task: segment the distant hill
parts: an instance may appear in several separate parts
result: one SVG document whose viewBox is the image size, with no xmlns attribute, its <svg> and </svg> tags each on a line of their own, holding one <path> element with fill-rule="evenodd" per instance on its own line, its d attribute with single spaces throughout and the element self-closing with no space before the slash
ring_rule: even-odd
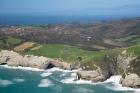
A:
<svg viewBox="0 0 140 93">
<path fill-rule="evenodd" d="M 113 48 L 120 47 L 126 47 L 134 44 L 140 42 L 138 41 L 139 37 L 134 39 L 137 39 L 137 42 L 122 42 L 121 40 L 117 40 L 117 39 L 124 38 L 131 36 L 140 35 L 140 18 L 134 18 L 132 19 L 122 19 L 118 20 L 101 22 L 95 23 L 77 24 L 79 23 L 72 24 L 68 24 L 50 25 L 41 25 L 23 26 L 19 26 L 1 27 L 0 30 L 0 34 L 4 34 L 6 36 L 12 36 L 16 37 L 21 38 L 26 41 L 26 40 L 30 40 L 35 41 L 42 43 L 53 43 L 66 44 L 76 46 L 90 50 L 100 50 Z"/>
</svg>

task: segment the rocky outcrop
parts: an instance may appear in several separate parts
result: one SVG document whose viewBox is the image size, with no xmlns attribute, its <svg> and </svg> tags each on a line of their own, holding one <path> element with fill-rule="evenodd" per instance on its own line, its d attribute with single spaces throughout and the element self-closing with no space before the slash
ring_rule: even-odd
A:
<svg viewBox="0 0 140 93">
<path fill-rule="evenodd" d="M 131 54 L 127 53 L 127 51 L 123 51 L 121 55 L 119 55 L 117 60 L 118 68 L 121 72 L 122 76 L 121 81 L 120 79 L 120 84 L 122 84 L 122 86 L 130 87 L 135 88 L 140 88 L 140 58 L 137 54 L 137 57 L 135 54 L 135 56 Z"/>
<path fill-rule="evenodd" d="M 99 72 L 97 71 L 79 71 L 77 74 L 77 79 L 91 80 L 93 82 L 100 82 L 106 80 L 105 76 Z"/>
<path fill-rule="evenodd" d="M 66 62 L 61 62 L 58 60 L 56 60 L 49 58 L 41 56 L 25 55 L 21 55 L 15 52 L 6 50 L 2 50 L 0 53 L 0 65 L 18 66 L 29 67 L 44 69 L 49 69 L 55 67 L 61 68 L 64 69 L 74 69 L 74 68 L 78 69 L 77 76 L 76 80 L 82 79 L 86 80 L 90 80 L 93 82 L 100 82 L 104 81 L 110 77 L 112 75 L 121 74 L 122 76 L 120 83 L 123 86 L 135 88 L 140 88 L 140 58 L 139 56 L 129 55 L 128 55 L 127 51 L 123 51 L 119 56 L 114 58 L 110 56 L 106 57 L 106 62 L 103 63 L 95 62 L 99 64 L 94 64 L 94 62 L 93 63 L 90 69 L 90 66 L 91 64 L 86 65 L 86 64 L 83 65 L 79 63 L 75 64 L 70 64 Z"/>
<path fill-rule="evenodd" d="M 91 80 L 93 82 L 100 82 L 105 81 L 108 77 L 109 79 L 109 72 L 107 70 L 103 70 L 99 68 L 98 68 L 94 70 L 81 70 L 77 72 L 77 79 L 80 80 L 78 79 Z"/>
<path fill-rule="evenodd" d="M 129 53 L 126 50 L 124 51 L 120 54 L 117 56 L 113 56 L 109 55 L 105 57 L 104 63 L 102 63 L 103 67 L 102 67 L 98 65 L 98 67 L 96 64 L 96 69 L 91 69 L 93 70 L 87 69 L 89 70 L 83 69 L 79 71 L 78 71 L 77 75 L 77 79 L 91 80 L 93 82 L 100 82 L 104 81 L 110 77 L 110 76 L 115 75 L 122 75 L 122 77 L 120 81 L 120 84 L 122 84 L 122 86 L 136 88 L 140 88 L 140 56 L 131 54 Z M 93 62 L 92 66 L 94 64 Z M 87 66 L 85 65 L 84 65 L 85 67 Z M 107 64 L 104 64 L 105 63 Z"/>
<path fill-rule="evenodd" d="M 64 69 L 70 69 L 70 64 L 69 64 L 65 62 L 60 62 L 60 61 L 45 57 L 41 57 L 43 56 L 39 57 L 39 56 L 27 55 L 23 56 L 15 52 L 6 50 L 2 50 L 0 53 L 0 65 L 16 66 L 30 67 L 43 69 L 47 69 L 51 68 L 56 67 Z"/>
<path fill-rule="evenodd" d="M 127 75 L 123 78 L 120 80 L 120 82 L 122 85 L 122 86 L 136 88 L 140 88 L 140 77 L 138 77 L 138 75 L 134 73 L 130 73 L 132 74 Z"/>
</svg>

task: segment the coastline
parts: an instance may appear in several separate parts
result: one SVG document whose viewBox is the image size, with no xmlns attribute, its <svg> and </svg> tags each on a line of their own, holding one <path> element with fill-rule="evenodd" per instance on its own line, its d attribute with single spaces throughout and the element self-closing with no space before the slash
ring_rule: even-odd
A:
<svg viewBox="0 0 140 93">
<path fill-rule="evenodd" d="M 5 65 L 0 65 L 0 67 L 6 68 L 9 69 L 14 69 L 23 70 L 36 71 L 45 71 L 45 70 L 37 68 L 27 67 L 18 66 L 18 67 L 11 66 Z"/>
<path fill-rule="evenodd" d="M 41 56 L 36 56 L 30 55 L 32 56 L 26 55 L 24 56 L 12 51 L 4 50 L 0 52 L 1 57 L 0 58 L 0 64 L 2 67 L 14 69 L 30 70 L 33 71 L 41 71 L 45 73 L 45 74 L 41 75 L 44 77 L 50 75 L 55 71 L 65 72 L 70 73 L 74 73 L 75 75 L 71 77 L 71 76 L 68 77 L 63 80 L 61 80 L 62 83 L 66 83 L 83 84 L 99 84 L 110 83 L 114 83 L 114 86 L 116 86 L 120 88 L 122 87 L 123 89 L 124 85 L 121 83 L 120 82 L 122 78 L 117 76 L 117 77 L 110 75 L 112 76 L 108 76 L 109 74 L 108 75 L 108 70 L 104 70 L 107 71 L 107 72 L 105 72 L 98 67 L 96 70 L 82 70 L 79 65 L 76 69 L 75 67 L 76 70 L 72 70 L 71 68 L 71 64 L 66 62 L 61 62 L 57 60 L 56 60 Z M 130 82 L 133 82 L 135 78 L 136 77 L 132 77 L 132 79 L 127 79 L 132 81 Z M 131 88 L 126 88 L 127 91 L 127 89 L 131 90 Z M 138 89 L 136 88 L 136 90 L 140 90 Z M 126 83 L 128 83 L 127 80 Z M 128 87 L 130 86 L 125 86 Z M 122 61 L 124 61 L 123 59 Z M 113 76 L 113 80 L 112 78 Z M 59 80 L 58 82 L 60 82 Z M 132 89 L 133 91 L 133 88 Z"/>
<path fill-rule="evenodd" d="M 91 82 L 93 81 L 84 80 L 80 80 L 82 79 L 75 81 L 74 80 L 77 70 L 65 70 L 57 68 L 53 68 L 46 70 L 36 68 L 26 67 L 20 67 L 22 66 L 14 67 L 6 65 L 0 65 L 0 67 L 2 67 L 8 69 L 15 69 L 19 70 L 32 71 L 40 71 L 42 72 L 41 76 L 44 77 L 46 77 L 50 75 L 55 71 L 58 71 L 67 73 L 71 73 L 71 76 L 67 78 L 60 81 L 59 82 L 66 84 L 83 84 L 98 85 L 103 85 L 107 88 L 115 91 L 131 91 L 135 93 L 140 93 L 140 89 L 136 89 L 127 87 L 122 87 L 121 83 L 120 85 L 119 82 L 121 78 L 121 76 L 119 75 L 112 76 L 105 81 L 96 83 Z M 104 85 L 109 83 L 111 83 L 114 85 L 112 86 L 106 86 Z"/>
<path fill-rule="evenodd" d="M 38 71 L 51 72 L 57 71 L 66 72 L 77 72 L 77 70 L 66 70 L 55 67 L 50 69 L 46 69 L 45 71 L 45 69 L 41 69 L 37 68 L 28 67 L 16 66 L 18 67 L 5 65 L 0 65 L 0 67 L 11 69 L 15 69 L 24 70 L 34 71 Z"/>
</svg>

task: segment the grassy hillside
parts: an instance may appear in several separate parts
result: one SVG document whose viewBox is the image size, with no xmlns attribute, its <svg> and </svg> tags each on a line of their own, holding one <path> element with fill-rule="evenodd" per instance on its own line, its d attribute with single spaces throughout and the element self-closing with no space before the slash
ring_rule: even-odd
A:
<svg viewBox="0 0 140 93">
<path fill-rule="evenodd" d="M 3 49 L 7 49 L 11 48 L 20 43 L 21 43 L 21 39 L 18 39 L 13 37 L 7 36 L 9 37 L 0 37 L 0 50 Z"/>
<path fill-rule="evenodd" d="M 139 57 L 140 53 L 140 45 L 134 45 L 136 46 L 132 46 L 127 49 L 128 53 L 135 55 L 138 55 Z"/>
<path fill-rule="evenodd" d="M 127 41 L 129 41 L 131 38 L 132 43 L 131 41 L 132 44 L 139 43 L 140 37 L 137 37 L 137 35 L 140 35 L 140 19 L 138 18 L 133 18 L 131 19 L 126 19 L 102 22 L 93 23 L 77 24 L 79 23 L 68 24 L 64 24 L 36 25 L 23 25 L 0 27 L 0 34 L 7 36 L 12 36 L 21 38 L 25 40 L 34 41 L 36 41 L 42 43 L 66 44 L 69 45 L 81 47 L 88 50 L 98 50 L 111 49 L 121 47 L 126 47 L 131 45 L 124 42 Z M 117 41 L 113 39 L 118 39 L 118 41 Z M 123 42 L 117 42 L 119 41 L 125 41 Z"/>
<path fill-rule="evenodd" d="M 85 66 L 87 66 L 89 67 L 85 69 L 93 69 L 98 67 L 99 66 L 103 68 L 106 67 L 107 64 L 105 59 L 107 55 L 112 56 L 112 58 L 117 56 L 119 54 L 124 50 L 127 50 L 127 53 L 130 54 L 136 55 L 140 55 L 140 45 L 134 45 L 130 47 L 123 48 L 119 48 L 109 49 L 98 51 L 91 51 L 85 50 L 79 47 L 72 46 L 64 44 L 47 44 L 35 42 L 29 42 L 31 41 L 24 42 L 23 43 L 21 39 L 19 39 L 11 37 L 1 37 L 0 40 L 0 49 L 11 49 L 17 52 L 24 54 L 28 54 L 40 56 L 45 56 L 47 57 L 56 59 L 68 62 L 73 62 L 71 63 L 80 62 Z M 126 38 L 125 36 L 123 39 L 123 41 L 122 38 L 120 38 L 121 41 L 127 42 L 125 41 L 129 40 L 133 38 L 134 41 L 134 38 L 134 37 L 137 37 L 135 39 L 139 39 L 138 38 L 138 36 L 131 36 L 132 37 Z M 125 38 L 125 40 L 124 39 Z"/>
<path fill-rule="evenodd" d="M 44 56 L 52 58 L 54 58 L 62 60 L 69 62 L 75 62 L 80 61 L 87 62 L 93 60 L 102 60 L 105 54 L 104 52 L 89 51 L 81 49 L 78 47 L 71 46 L 62 44 L 44 44 L 42 45 L 41 46 L 41 47 L 35 50 L 30 50 L 27 52 L 24 53 L 28 54 L 32 54 L 37 55 Z"/>
<path fill-rule="evenodd" d="M 129 35 L 131 36 L 123 37 L 115 40 L 118 40 L 116 41 L 127 43 L 140 44 L 140 35 Z"/>
<path fill-rule="evenodd" d="M 105 50 L 99 51 L 92 51 L 84 50 L 78 47 L 72 46 L 61 44 L 41 44 L 41 46 L 40 44 L 38 48 L 36 45 L 35 49 L 33 48 L 32 48 L 27 51 L 23 51 L 22 53 L 31 55 L 44 56 L 51 58 L 57 59 L 63 61 L 67 62 L 74 63 L 80 62 L 83 68 L 84 69 L 89 70 L 87 69 L 94 70 L 92 69 L 97 69 L 98 67 L 103 69 L 107 67 L 109 65 L 107 64 L 105 59 L 107 55 L 111 55 L 113 57 L 118 55 L 123 49 L 118 48 L 118 49 Z"/>
</svg>

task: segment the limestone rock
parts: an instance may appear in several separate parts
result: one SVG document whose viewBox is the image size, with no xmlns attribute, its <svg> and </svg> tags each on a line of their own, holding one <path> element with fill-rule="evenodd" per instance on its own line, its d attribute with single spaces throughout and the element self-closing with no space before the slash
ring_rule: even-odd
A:
<svg viewBox="0 0 140 93">
<path fill-rule="evenodd" d="M 0 65 L 4 65 L 6 64 L 10 66 L 17 66 L 30 67 L 43 69 L 47 69 L 51 68 L 56 67 L 64 69 L 70 69 L 70 64 L 65 62 L 60 62 L 60 61 L 45 57 L 42 56 L 38 57 L 40 56 L 27 55 L 23 56 L 15 52 L 6 50 L 2 50 L 0 53 Z"/>
<path fill-rule="evenodd" d="M 101 70 L 94 70 L 92 71 L 78 71 L 77 74 L 77 79 L 91 80 L 93 82 L 101 82 L 107 79 L 107 78 L 103 73 Z"/>
<path fill-rule="evenodd" d="M 130 74 L 125 76 L 125 78 L 122 78 L 120 82 L 122 85 L 123 86 L 135 88 L 140 88 L 140 79 L 137 74 L 133 73 Z"/>
</svg>

